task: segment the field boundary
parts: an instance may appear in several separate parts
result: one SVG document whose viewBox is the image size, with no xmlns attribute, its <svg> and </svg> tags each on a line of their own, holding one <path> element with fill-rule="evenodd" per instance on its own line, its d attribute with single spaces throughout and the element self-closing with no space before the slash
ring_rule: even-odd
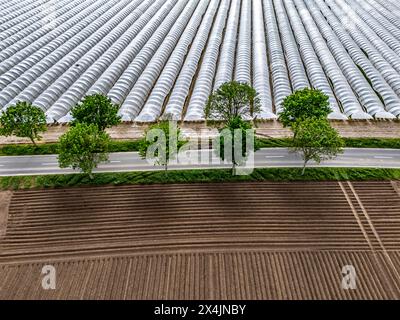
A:
<svg viewBox="0 0 400 320">
<path fill-rule="evenodd" d="M 255 168 L 252 174 L 245 176 L 233 176 L 230 169 L 188 170 L 170 171 L 166 172 L 162 171 L 141 171 L 110 173 L 98 173 L 94 174 L 94 178 L 90 179 L 88 175 L 78 173 L 72 174 L 46 175 L 26 176 L 10 176 L 0 177 L 0 190 L 13 190 L 36 189 L 80 187 L 103 186 L 140 185 L 174 184 L 189 183 L 220 183 L 243 182 L 289 182 L 344 181 L 400 181 L 400 169 L 362 168 L 314 168 L 307 169 L 303 176 L 301 168 Z"/>
</svg>

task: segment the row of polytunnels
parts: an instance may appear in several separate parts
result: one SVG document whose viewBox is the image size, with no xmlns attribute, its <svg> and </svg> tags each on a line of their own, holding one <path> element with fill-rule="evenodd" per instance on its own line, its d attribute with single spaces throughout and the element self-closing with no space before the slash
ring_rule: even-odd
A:
<svg viewBox="0 0 400 320">
<path fill-rule="evenodd" d="M 119 112 L 124 121 L 151 122 L 166 114 L 183 121 L 203 121 L 205 105 L 210 94 L 222 84 L 233 80 L 249 83 L 258 91 L 261 105 L 257 119 L 276 119 L 281 111 L 282 101 L 294 91 L 309 87 L 322 90 L 329 98 L 332 111 L 330 119 L 392 119 L 400 117 L 400 4 L 394 0 L 113 0 L 11 0 L 0 3 L 0 109 L 4 109 L 20 101 L 28 101 L 45 110 L 49 123 L 71 121 L 70 109 L 87 95 L 101 92 L 121 107 Z"/>
</svg>

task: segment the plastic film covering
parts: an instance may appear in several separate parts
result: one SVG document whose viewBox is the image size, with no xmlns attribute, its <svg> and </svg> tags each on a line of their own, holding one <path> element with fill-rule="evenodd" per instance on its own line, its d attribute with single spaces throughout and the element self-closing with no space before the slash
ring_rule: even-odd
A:
<svg viewBox="0 0 400 320">
<path fill-rule="evenodd" d="M 191 0 L 186 7 L 168 34 L 164 41 L 151 60 L 137 81 L 121 107 L 119 111 L 124 120 L 134 120 L 139 113 L 158 78 L 182 35 L 184 40 L 190 33 L 194 33 L 197 29 L 208 3 L 203 1 L 199 6 L 199 0 Z M 189 30 L 187 34 L 183 34 L 185 30 Z"/>
<path fill-rule="evenodd" d="M 190 46 L 197 33 L 203 16 L 207 9 L 208 3 L 203 1 L 199 5 L 191 21 L 188 25 L 174 50 L 171 55 L 161 74 L 140 114 L 136 117 L 135 121 L 142 122 L 153 122 L 158 119 L 162 112 L 161 106 L 162 107 L 168 94 L 169 94 L 180 71 L 184 62 Z M 217 7 L 217 1 L 211 1 L 210 6 L 211 10 L 215 10 Z"/>
<path fill-rule="evenodd" d="M 252 55 L 251 50 L 252 38 L 252 34 L 251 30 L 252 26 L 252 14 L 251 10 L 252 0 L 242 0 L 241 16 L 240 20 L 239 35 L 237 48 L 236 61 L 235 73 L 234 78 L 238 82 L 251 84 L 251 59 Z"/>
<path fill-rule="evenodd" d="M 282 103 L 284 99 L 292 93 L 292 90 L 288 75 L 285 56 L 283 50 L 275 14 L 272 0 L 263 0 L 263 4 L 264 12 L 267 43 L 269 53 L 270 65 L 272 77 L 273 92 L 274 96 L 275 112 L 279 115 L 282 110 Z"/>
<path fill-rule="evenodd" d="M 194 88 L 188 105 L 186 114 L 184 118 L 185 121 L 200 121 L 205 119 L 204 108 L 207 102 L 208 98 L 212 91 L 215 71 L 223 36 L 223 32 L 227 18 L 231 0 L 222 0 L 219 9 L 213 28 L 211 32 L 206 50 L 204 54 L 203 60 L 199 70 Z"/>
<path fill-rule="evenodd" d="M 201 56 L 206 44 L 220 1 L 212 0 L 208 8 L 202 23 L 193 42 L 181 71 L 178 76 L 172 92 L 171 93 L 164 111 L 164 114 L 169 116 L 176 120 L 181 120 L 185 102 L 189 94 L 190 88 L 194 78 Z M 169 85 L 167 90 L 170 90 Z"/>
<path fill-rule="evenodd" d="M 220 54 L 215 77 L 213 90 L 215 91 L 217 89 L 223 84 L 227 82 L 232 81 L 233 76 L 233 72 L 235 64 L 235 59 L 237 44 L 238 27 L 239 23 L 241 0 L 232 0 L 224 35 L 223 42 Z"/>
<path fill-rule="evenodd" d="M 139 77 L 153 57 L 170 31 L 176 20 L 177 20 L 187 4 L 189 0 L 180 0 L 170 12 L 159 27 L 148 41 L 140 50 L 140 51 L 130 64 L 130 51 L 124 51 L 116 62 L 113 63 L 110 67 L 100 78 L 91 90 L 98 87 L 104 93 L 108 92 L 108 95 L 114 103 L 122 103 L 130 92 Z M 109 91 L 110 84 L 114 84 Z M 132 48 L 132 50 L 137 50 L 138 48 Z"/>
<path fill-rule="evenodd" d="M 260 112 L 257 117 L 261 119 L 276 119 L 277 117 L 273 112 L 273 107 L 272 94 L 270 86 L 270 72 L 268 66 L 269 65 L 268 60 L 265 35 L 264 20 L 261 0 L 253 0 L 253 4 L 252 8 L 253 12 L 253 22 L 252 26 L 253 30 L 253 46 L 252 48 L 253 52 L 252 56 L 253 70 L 253 86 L 259 95 L 261 105 Z"/>
<path fill-rule="evenodd" d="M 394 118 L 394 115 L 386 112 L 383 104 L 361 71 L 361 66 L 357 66 L 352 59 L 346 49 L 332 30 L 324 17 L 321 13 L 319 9 L 312 0 L 310 0 L 307 4 L 310 13 L 313 17 L 316 27 L 320 29 L 321 35 L 325 37 L 329 48 L 346 78 L 359 98 L 359 100 L 368 112 L 371 115 L 382 118 Z M 367 76 L 373 76 L 370 80 L 374 86 L 381 95 L 385 103 L 391 104 L 396 95 L 386 83 L 377 71 L 375 74 L 373 66 L 372 69 L 366 69 L 363 71 L 368 72 Z"/>
<path fill-rule="evenodd" d="M 371 119 L 372 117 L 363 110 L 357 98 L 335 59 L 328 47 L 325 40 L 320 33 L 307 9 L 302 7 L 303 3 L 296 0 L 290 0 L 286 2 L 291 13 L 292 14 L 299 14 L 309 37 L 317 54 L 326 74 L 329 78 L 333 85 L 334 91 L 337 97 L 341 103 L 347 116 L 358 119 Z M 298 6 L 296 10 L 294 3 Z"/>
<path fill-rule="evenodd" d="M 385 109 L 394 115 L 398 116 L 400 112 L 399 90 L 400 84 L 400 76 L 380 55 L 373 46 L 367 43 L 361 43 L 361 47 L 365 49 L 364 53 L 357 44 L 347 32 L 343 26 L 335 16 L 329 9 L 323 0 L 315 0 L 316 7 L 311 11 L 318 15 L 320 11 L 325 16 L 321 19 L 320 23 L 324 24 L 328 23 L 353 60 L 357 67 L 362 69 L 370 81 L 374 90 L 380 94 L 385 104 Z M 379 117 L 385 114 L 380 114 L 378 110 L 373 110 L 372 108 L 367 110 L 374 116 Z M 370 86 L 369 82 L 364 82 L 364 85 Z M 370 59 L 365 55 L 365 51 Z M 310 6 L 314 5 L 311 1 Z M 325 28 L 329 31 L 328 26 Z M 369 40 L 363 39 L 367 42 Z"/>
</svg>

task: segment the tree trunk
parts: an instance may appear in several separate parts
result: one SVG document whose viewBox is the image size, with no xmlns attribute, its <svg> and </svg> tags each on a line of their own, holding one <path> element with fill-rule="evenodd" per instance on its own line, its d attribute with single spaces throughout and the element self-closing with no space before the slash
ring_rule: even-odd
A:
<svg viewBox="0 0 400 320">
<path fill-rule="evenodd" d="M 31 137 L 29 137 L 34 146 L 37 147 L 37 145 L 33 138 Z"/>
<path fill-rule="evenodd" d="M 304 176 L 306 168 L 307 162 L 309 161 L 305 160 L 303 165 L 302 174 L 300 175 Z"/>
</svg>

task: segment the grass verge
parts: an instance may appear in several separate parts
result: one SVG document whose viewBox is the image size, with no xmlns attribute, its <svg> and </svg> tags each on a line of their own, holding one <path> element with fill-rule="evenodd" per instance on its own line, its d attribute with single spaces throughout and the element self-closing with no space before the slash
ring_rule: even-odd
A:
<svg viewBox="0 0 400 320">
<path fill-rule="evenodd" d="M 9 156 L 32 155 L 41 155 L 58 154 L 58 143 L 49 143 L 47 144 L 40 144 L 36 146 L 29 144 L 15 144 L 5 145 L 0 148 L 0 156 Z M 111 142 L 109 149 L 110 152 L 126 152 L 137 151 L 139 143 L 137 140 L 125 141 L 118 141 L 116 140 Z"/>
<path fill-rule="evenodd" d="M 346 148 L 372 148 L 393 149 L 400 149 L 400 139 L 394 138 L 343 138 Z M 272 139 L 259 139 L 261 148 L 291 147 L 291 139 L 287 138 L 278 139 L 278 138 Z"/>
<path fill-rule="evenodd" d="M 58 175 L 32 176 L 0 177 L 0 188 L 3 190 L 13 190 L 37 188 L 59 188 L 83 186 L 120 185 L 151 184 L 182 183 L 241 182 L 258 182 L 263 181 L 280 182 L 303 181 L 340 181 L 347 180 L 352 181 L 383 180 L 400 180 L 400 169 L 344 168 L 311 168 L 307 169 L 305 175 L 301 176 L 301 168 L 267 168 L 265 169 L 256 169 L 251 175 L 245 176 L 232 176 L 230 170 L 201 170 L 171 171 L 167 172 L 161 171 L 134 172 L 120 173 L 103 173 L 95 174 L 93 180 L 82 174 Z"/>
<path fill-rule="evenodd" d="M 50 143 L 48 144 L 40 144 L 35 147 L 31 144 L 21 144 L 5 145 L 0 147 L 0 156 L 9 156 L 32 155 L 41 155 L 58 154 L 58 144 L 54 143 Z M 360 138 L 344 138 L 346 147 L 351 148 L 373 148 L 396 149 L 400 149 L 400 139 Z M 131 152 L 138 151 L 139 144 L 138 140 L 123 141 L 113 140 L 110 146 L 110 152 Z M 292 141 L 288 138 L 275 138 L 273 139 L 259 139 L 260 147 L 265 148 L 290 147 Z"/>
</svg>

